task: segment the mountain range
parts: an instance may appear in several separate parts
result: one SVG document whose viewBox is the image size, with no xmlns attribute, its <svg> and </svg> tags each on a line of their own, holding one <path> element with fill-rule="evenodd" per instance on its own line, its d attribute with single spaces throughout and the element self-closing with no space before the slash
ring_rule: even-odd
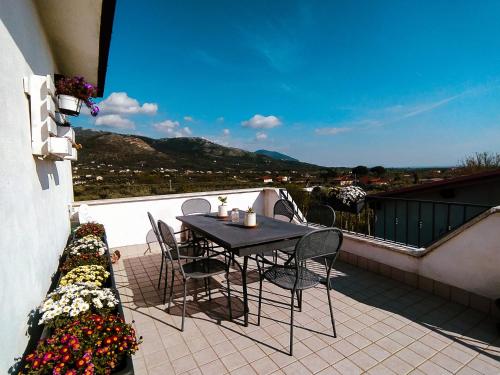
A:
<svg viewBox="0 0 500 375">
<path fill-rule="evenodd" d="M 264 155 L 277 160 L 292 161 L 298 162 L 299 160 L 279 152 L 261 149 L 254 152 L 260 155 Z"/>
<path fill-rule="evenodd" d="M 78 154 L 79 162 L 86 163 L 90 162 L 112 164 L 118 166 L 153 168 L 161 167 L 166 168 L 201 170 L 233 170 L 279 171 L 286 170 L 309 171 L 323 168 L 316 165 L 301 162 L 286 155 L 274 151 L 260 150 L 256 152 L 251 152 L 236 148 L 226 147 L 207 140 L 203 138 L 193 137 L 167 138 L 156 139 L 137 135 L 127 135 L 104 131 L 97 131 L 75 127 L 76 139 L 83 147 Z"/>
</svg>

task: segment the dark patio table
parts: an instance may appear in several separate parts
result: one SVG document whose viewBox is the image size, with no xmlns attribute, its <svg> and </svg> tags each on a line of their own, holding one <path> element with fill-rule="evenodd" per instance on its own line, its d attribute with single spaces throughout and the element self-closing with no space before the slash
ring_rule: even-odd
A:
<svg viewBox="0 0 500 375">
<path fill-rule="evenodd" d="M 240 223 L 232 223 L 230 217 L 223 219 L 219 218 L 216 213 L 206 214 L 199 214 L 177 217 L 184 225 L 193 230 L 204 235 L 208 239 L 237 256 L 243 256 L 243 266 L 236 262 L 240 268 L 242 276 L 244 307 L 244 325 L 248 326 L 248 311 L 247 274 L 248 260 L 250 256 L 277 249 L 294 246 L 299 239 L 304 235 L 314 230 L 314 228 L 282 221 L 257 214 L 257 226 L 252 228 L 243 227 L 243 211 L 240 211 Z"/>
</svg>

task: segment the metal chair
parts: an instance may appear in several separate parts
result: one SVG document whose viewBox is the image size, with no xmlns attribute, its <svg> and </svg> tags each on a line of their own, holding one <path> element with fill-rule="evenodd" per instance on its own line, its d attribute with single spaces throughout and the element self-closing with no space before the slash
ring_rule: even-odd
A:
<svg viewBox="0 0 500 375">
<path fill-rule="evenodd" d="M 211 213 L 211 205 L 209 201 L 203 198 L 192 198 L 184 201 L 181 207 L 182 212 L 184 216 L 188 215 L 204 213 Z"/>
<path fill-rule="evenodd" d="M 291 291 L 291 302 L 290 307 L 291 311 L 290 330 L 290 355 L 293 355 L 293 335 L 294 313 L 294 301 L 296 293 L 317 286 L 321 281 L 321 277 L 303 265 L 306 260 L 316 258 L 323 258 L 326 270 L 326 287 L 333 331 L 333 337 L 336 337 L 335 321 L 333 314 L 330 292 L 331 287 L 330 278 L 332 267 L 338 255 L 343 239 L 342 232 L 336 228 L 328 228 L 314 231 L 303 236 L 295 246 L 295 250 L 291 258 L 283 265 L 273 265 L 266 270 L 261 270 L 261 267 L 257 261 L 260 276 L 259 287 L 258 325 L 260 325 L 262 298 L 262 284 L 264 279 L 283 289 Z"/>
<path fill-rule="evenodd" d="M 308 210 L 306 215 L 307 225 L 311 226 L 317 225 L 323 227 L 334 227 L 336 218 L 335 212 L 333 208 L 327 205 L 312 205 Z"/>
<path fill-rule="evenodd" d="M 152 230 L 159 244 L 161 252 L 161 263 L 157 289 L 158 288 L 159 290 L 163 271 L 164 264 L 165 266 L 165 287 L 164 294 L 163 303 L 165 303 L 168 274 L 168 263 L 166 262 L 167 252 L 166 248 L 161 236 L 158 228 L 156 224 L 155 220 L 150 212 L 147 212 L 148 217 L 151 224 Z M 181 259 L 195 259 L 201 257 L 203 253 L 204 249 L 200 245 L 195 242 L 188 242 L 180 244 L 179 249 Z M 185 231 L 181 231 L 174 234 L 179 234 Z"/>
<path fill-rule="evenodd" d="M 173 229 L 159 219 L 158 226 L 161 237 L 166 248 L 167 259 L 170 263 L 172 267 L 170 292 L 167 311 L 169 312 L 174 288 L 174 274 L 176 262 L 182 276 L 184 287 L 181 331 L 184 331 L 184 326 L 186 307 L 187 283 L 190 279 L 204 279 L 207 287 L 207 279 L 217 275 L 225 273 L 227 282 L 227 292 L 229 311 L 229 317 L 232 321 L 232 314 L 230 290 L 229 271 L 229 265 L 217 259 L 209 257 L 203 257 L 194 259 L 190 262 L 182 264 L 181 260 L 186 258 L 181 257 L 178 244 Z"/>
<path fill-rule="evenodd" d="M 282 216 L 288 219 L 289 223 L 290 221 L 291 223 L 295 216 L 293 204 L 288 200 L 284 199 L 279 199 L 275 204 L 273 208 L 273 218 L 276 218 L 278 216 Z"/>
</svg>

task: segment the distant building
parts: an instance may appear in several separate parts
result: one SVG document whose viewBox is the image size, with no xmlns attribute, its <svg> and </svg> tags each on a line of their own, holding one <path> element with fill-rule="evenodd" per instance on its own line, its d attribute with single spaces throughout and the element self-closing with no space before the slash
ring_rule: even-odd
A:
<svg viewBox="0 0 500 375">
<path fill-rule="evenodd" d="M 359 178 L 359 182 L 363 185 L 372 186 L 386 186 L 389 184 L 387 180 L 380 178 L 374 177 L 364 176 Z"/>
<path fill-rule="evenodd" d="M 332 180 L 333 185 L 340 186 L 348 186 L 352 185 L 354 181 L 352 177 L 348 176 L 339 176 L 341 177 L 337 177 Z"/>
<path fill-rule="evenodd" d="M 96 181 L 103 181 L 103 177 L 101 176 L 96 176 Z"/>
<path fill-rule="evenodd" d="M 285 183 L 290 182 L 290 178 L 287 176 L 280 176 L 276 177 L 276 182 L 278 182 Z"/>
<path fill-rule="evenodd" d="M 262 182 L 265 183 L 272 183 L 273 181 L 272 177 L 268 176 L 263 176 L 262 178 Z"/>
</svg>

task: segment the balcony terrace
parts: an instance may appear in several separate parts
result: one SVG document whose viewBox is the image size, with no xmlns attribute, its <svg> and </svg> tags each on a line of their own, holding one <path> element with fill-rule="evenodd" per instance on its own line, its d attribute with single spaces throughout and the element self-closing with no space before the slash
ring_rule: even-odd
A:
<svg viewBox="0 0 500 375">
<path fill-rule="evenodd" d="M 256 325 L 258 295 L 258 274 L 254 261 L 249 262 L 248 277 L 250 324 L 246 328 L 243 323 L 242 283 L 239 268 L 233 267 L 230 272 L 233 320 L 229 322 L 224 275 L 211 280 L 212 301 L 208 301 L 202 283 L 189 282 L 185 332 L 180 332 L 182 300 L 182 281 L 177 274 L 174 290 L 174 305 L 168 314 L 162 301 L 163 289 L 157 289 L 161 258 L 158 246 L 144 244 L 149 227 L 146 212 L 151 211 L 155 217 L 166 221 L 177 230 L 181 225 L 176 219 L 183 201 L 194 196 L 202 196 L 215 204 L 218 194 L 227 195 L 230 207 L 253 207 L 258 213 L 268 215 L 280 192 L 274 189 L 247 189 L 245 190 L 84 202 L 75 207 L 91 218 L 105 224 L 111 250 L 119 249 L 122 257 L 114 266 L 117 284 L 127 321 L 133 321 L 144 342 L 134 360 L 135 372 L 139 374 L 386 374 L 500 374 L 500 337 L 497 330 L 496 310 L 491 302 L 498 284 L 484 260 L 469 258 L 468 273 L 453 263 L 461 263 L 463 254 L 455 248 L 465 239 L 468 245 L 472 235 L 478 255 L 489 249 L 488 241 L 496 241 L 496 235 L 489 226 L 498 222 L 499 211 L 493 209 L 463 226 L 428 248 L 411 248 L 353 234 L 346 234 L 340 258 L 335 264 L 332 278 L 334 315 L 337 323 L 337 337 L 333 338 L 324 284 L 304 292 L 303 310 L 295 314 L 295 356 L 288 356 L 289 322 L 289 294 L 265 281 L 261 325 Z M 498 264 L 498 255 L 487 254 L 489 263 Z M 312 264 L 314 271 L 324 276 L 323 266 Z M 476 280 L 468 280 L 470 274 L 477 274 Z M 449 266 L 450 273 L 441 272 Z"/>
</svg>

